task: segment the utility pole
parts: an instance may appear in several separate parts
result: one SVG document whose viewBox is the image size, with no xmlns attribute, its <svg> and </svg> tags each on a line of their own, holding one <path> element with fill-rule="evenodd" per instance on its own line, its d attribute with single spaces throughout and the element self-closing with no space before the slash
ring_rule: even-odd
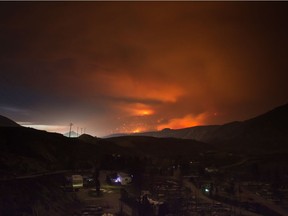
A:
<svg viewBox="0 0 288 216">
<path fill-rule="evenodd" d="M 73 124 L 71 122 L 70 124 L 69 127 L 70 125 L 69 134 L 69 139 L 71 136 L 71 132 Z"/>
</svg>

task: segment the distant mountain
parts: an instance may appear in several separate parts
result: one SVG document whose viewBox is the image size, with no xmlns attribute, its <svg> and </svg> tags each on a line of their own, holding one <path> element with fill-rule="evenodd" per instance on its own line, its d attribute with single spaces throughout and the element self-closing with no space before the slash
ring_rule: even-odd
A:
<svg viewBox="0 0 288 216">
<path fill-rule="evenodd" d="M 0 116 L 0 127 L 19 127 L 21 126 L 12 120 L 8 118 L 1 115 Z"/>
<path fill-rule="evenodd" d="M 111 134 L 104 136 L 100 137 L 103 138 L 111 138 L 115 137 L 128 136 L 132 135 L 133 137 L 133 133 L 114 133 L 116 134 Z M 142 134 L 143 133 L 139 133 L 140 137 Z M 138 133 L 135 134 L 138 135 Z"/>
<path fill-rule="evenodd" d="M 149 136 L 161 138 L 168 137 L 172 138 L 191 139 L 216 145 L 220 148 L 224 148 L 233 151 L 233 150 L 250 152 L 271 151 L 275 152 L 280 151 L 288 151 L 288 104 L 286 104 L 254 118 L 241 122 L 233 122 L 222 125 L 199 126 L 181 129 L 165 129 L 161 131 L 148 132 L 135 134 L 132 136 Z"/>
<path fill-rule="evenodd" d="M 199 126 L 187 128 L 179 129 L 173 129 L 167 128 L 160 131 L 148 132 L 141 133 L 135 134 L 133 135 L 145 136 L 149 136 L 161 138 L 168 137 L 172 138 L 191 139 L 197 140 L 202 142 L 206 142 L 210 134 L 218 128 L 221 127 L 218 125 L 211 125 L 207 126 Z"/>
</svg>

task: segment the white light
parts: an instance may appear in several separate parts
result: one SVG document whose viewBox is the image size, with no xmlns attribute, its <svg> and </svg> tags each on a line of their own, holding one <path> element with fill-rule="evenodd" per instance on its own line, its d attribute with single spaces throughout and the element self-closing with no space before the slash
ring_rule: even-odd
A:
<svg viewBox="0 0 288 216">
<path fill-rule="evenodd" d="M 121 184 L 121 178 L 119 176 L 113 181 L 116 183 L 120 182 Z"/>
</svg>

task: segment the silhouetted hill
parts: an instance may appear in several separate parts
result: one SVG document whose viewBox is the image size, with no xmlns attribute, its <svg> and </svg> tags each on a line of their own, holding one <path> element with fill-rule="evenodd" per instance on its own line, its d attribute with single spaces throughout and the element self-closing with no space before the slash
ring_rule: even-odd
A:
<svg viewBox="0 0 288 216">
<path fill-rule="evenodd" d="M 20 173 L 27 173 L 32 172 L 43 171 L 51 168 L 60 169 L 64 168 L 69 159 L 67 157 L 72 154 L 74 145 L 70 143 L 70 140 L 59 134 L 36 130 L 31 128 L 20 127 L 16 128 L 8 127 L 2 127 L 0 130 L 0 141 L 1 157 L 2 159 L 0 167 L 1 170 L 6 170 L 10 168 L 13 172 Z"/>
<path fill-rule="evenodd" d="M 199 126 L 188 128 L 172 130 L 174 129 L 165 129 L 161 131 L 157 131 L 134 134 L 134 136 L 141 136 L 166 137 L 187 139 L 191 139 L 207 143 L 213 144 L 217 147 L 223 150 L 251 152 L 279 152 L 283 151 L 288 152 L 288 128 L 287 124 L 288 120 L 288 104 L 286 104 L 254 118 L 241 122 L 233 122 L 222 125 Z"/>
<path fill-rule="evenodd" d="M 92 143 L 96 141 L 96 140 L 100 140 L 96 137 L 94 137 L 88 134 L 83 134 L 79 136 L 78 139 L 79 139 L 86 142 L 91 142 Z"/>
<path fill-rule="evenodd" d="M 130 136 L 126 136 L 103 139 L 84 134 L 77 138 L 67 138 L 60 134 L 36 130 L 31 128 L 19 127 L 0 127 L 0 173 L 7 172 L 31 172 L 47 170 L 53 170 L 69 168 L 76 166 L 80 163 L 87 163 L 101 157 L 106 154 L 111 154 L 116 153 L 130 155 L 137 155 L 141 156 L 148 155 L 154 156 L 192 154 L 211 150 L 230 151 L 245 153 L 269 153 L 288 152 L 288 104 L 286 104 L 254 118 L 241 122 L 234 122 L 222 125 L 201 126 L 176 130 L 167 129 L 157 132 L 149 132 Z M 6 125 L 16 125 L 10 120 L 2 117 Z"/>
<path fill-rule="evenodd" d="M 212 144 L 216 144 L 220 148 L 225 149 L 231 151 L 236 151 L 256 153 L 262 153 L 283 152 L 288 152 L 288 129 L 287 125 L 288 119 L 288 104 L 286 104 L 254 118 L 241 122 L 234 122 L 222 125 L 215 128 L 208 133 L 206 137 L 201 140 Z"/>
<path fill-rule="evenodd" d="M 60 134 L 54 133 L 23 127 L 0 127 L 0 177 L 1 174 L 9 176 L 14 173 L 18 175 L 29 173 L 40 172 L 52 170 L 73 169 L 82 164 L 92 165 L 93 161 L 100 158 L 104 155 L 113 153 L 118 151 L 125 152 L 121 147 L 107 141 L 95 138 L 94 142 L 89 142 L 76 138 L 68 138 Z"/>
<path fill-rule="evenodd" d="M 0 116 L 0 127 L 20 127 L 20 125 L 8 118 L 1 115 Z"/>
<path fill-rule="evenodd" d="M 117 137 L 107 138 L 107 140 L 125 148 L 136 155 L 142 155 L 142 156 L 146 155 L 160 157 L 167 156 L 188 155 L 192 156 L 193 155 L 197 155 L 201 152 L 207 152 L 205 151 L 215 150 L 215 146 L 205 143 L 193 140 L 187 139 L 165 138 L 159 138 L 144 136 L 123 136 Z"/>
<path fill-rule="evenodd" d="M 288 152 L 288 124 L 287 126 L 288 118 L 288 104 L 286 104 L 270 111 L 266 113 L 251 119 L 243 122 L 241 124 L 237 129 L 237 133 L 235 132 L 232 137 L 228 139 L 224 142 L 221 142 L 226 146 L 236 146 L 239 150 L 246 151 L 253 150 L 256 152 L 267 152 L 271 153 L 276 152 Z"/>
<path fill-rule="evenodd" d="M 180 155 L 187 154 L 192 155 L 201 152 L 213 149 L 211 145 L 192 140 L 169 138 L 139 137 L 126 137 L 106 139 L 102 139 L 85 134 L 82 135 L 77 138 L 69 138 L 57 133 L 51 133 L 44 131 L 23 127 L 0 127 L 0 174 L 6 176 L 27 174 L 31 173 L 67 169 L 74 169 L 84 164 L 92 166 L 95 161 L 100 160 L 107 155 L 118 154 L 132 156 L 155 156 Z"/>
<path fill-rule="evenodd" d="M 101 155 L 108 154 L 133 154 L 134 152 L 129 149 L 128 149 L 125 147 L 120 146 L 115 143 L 108 140 L 95 137 L 92 136 L 87 134 L 83 134 L 77 138 L 82 142 L 89 144 L 92 144 L 97 147 L 99 152 Z"/>
<path fill-rule="evenodd" d="M 111 138 L 115 137 L 128 136 L 132 135 L 133 136 L 132 132 L 131 134 L 127 133 L 118 133 L 116 134 L 111 134 L 101 137 L 104 138 Z"/>
<path fill-rule="evenodd" d="M 167 128 L 160 131 L 148 132 L 147 132 L 136 134 L 134 135 L 145 136 L 151 136 L 160 138 L 167 137 L 185 139 L 192 139 L 197 140 L 202 142 L 206 142 L 207 139 L 211 133 L 219 127 L 221 126 L 217 125 L 210 125 L 208 126 L 199 126 L 187 128 L 179 129 L 171 129 Z"/>
</svg>

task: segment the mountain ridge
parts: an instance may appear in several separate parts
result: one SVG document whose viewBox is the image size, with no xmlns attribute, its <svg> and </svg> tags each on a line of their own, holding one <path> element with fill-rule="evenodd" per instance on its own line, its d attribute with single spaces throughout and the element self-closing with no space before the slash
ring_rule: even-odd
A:
<svg viewBox="0 0 288 216">
<path fill-rule="evenodd" d="M 0 127 L 19 127 L 21 126 L 14 121 L 4 116 L 0 115 Z"/>
<path fill-rule="evenodd" d="M 137 133 L 133 134 L 133 136 L 149 136 L 161 138 L 170 137 L 170 138 L 191 139 L 202 142 L 216 145 L 231 150 L 235 150 L 236 148 L 248 151 L 248 147 L 254 148 L 255 152 L 259 147 L 259 151 L 265 151 L 269 150 L 278 151 L 279 148 L 288 152 L 288 103 L 287 103 L 250 119 L 243 121 L 237 121 L 231 122 L 221 125 L 216 125 L 198 126 L 180 129 L 164 129 L 160 131 Z"/>
</svg>

